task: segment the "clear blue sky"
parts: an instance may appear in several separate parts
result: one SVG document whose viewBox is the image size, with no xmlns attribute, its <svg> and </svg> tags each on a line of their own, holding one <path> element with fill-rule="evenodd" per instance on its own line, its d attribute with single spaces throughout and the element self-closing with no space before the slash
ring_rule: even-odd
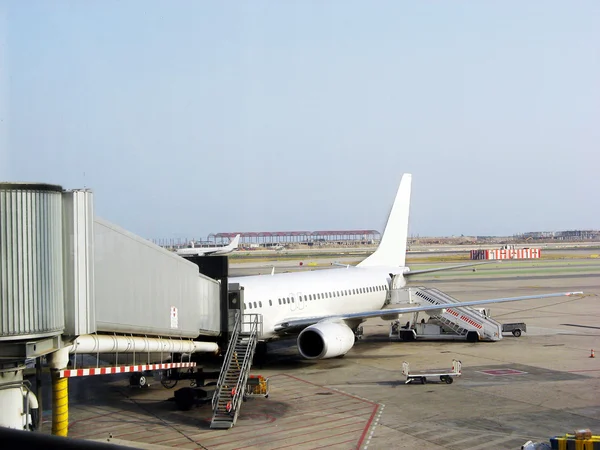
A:
<svg viewBox="0 0 600 450">
<path fill-rule="evenodd" d="M 600 3 L 596 0 L 570 2 L 556 1 L 258 1 L 85 1 L 0 1 L 0 179 L 57 183 L 66 188 L 90 187 L 95 193 L 96 214 L 148 238 L 205 237 L 212 232 L 375 228 L 381 232 L 402 172 L 414 173 L 410 233 L 424 235 L 511 234 L 523 231 L 600 228 Z"/>
</svg>

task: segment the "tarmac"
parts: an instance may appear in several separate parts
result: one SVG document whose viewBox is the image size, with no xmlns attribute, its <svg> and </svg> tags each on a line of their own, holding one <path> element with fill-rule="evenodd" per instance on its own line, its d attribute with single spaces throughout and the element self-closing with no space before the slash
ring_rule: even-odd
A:
<svg viewBox="0 0 600 450">
<path fill-rule="evenodd" d="M 538 260 L 535 266 L 525 265 L 522 274 L 513 267 L 479 266 L 475 272 L 470 269 L 418 276 L 412 284 L 436 287 L 460 300 L 470 300 L 541 293 L 582 290 L 585 297 L 567 297 L 534 300 L 490 306 L 493 317 L 502 323 L 522 321 L 527 322 L 527 331 L 519 338 L 508 335 L 498 342 L 400 342 L 388 337 L 390 323 L 373 318 L 363 324 L 364 336 L 344 358 L 315 361 L 302 360 L 291 341 L 269 345 L 269 359 L 260 367 L 254 366 L 252 372 L 269 378 L 270 396 L 250 398 L 244 403 L 236 426 L 229 430 L 211 430 L 209 426 L 211 415 L 210 402 L 188 411 L 178 411 L 171 400 L 176 389 L 189 386 L 189 382 L 181 382 L 171 391 L 154 382 L 146 389 L 129 387 L 126 377 L 90 377 L 71 380 L 69 436 L 147 448 L 248 449 L 313 449 L 326 447 L 336 449 L 518 449 L 528 440 L 549 442 L 549 437 L 587 428 L 600 435 L 600 357 L 590 358 L 591 349 L 600 350 L 600 261 L 587 261 L 572 272 L 569 267 Z M 415 370 L 450 368 L 453 358 L 462 361 L 462 375 L 452 383 L 406 384 L 401 371 L 404 360 Z M 51 413 L 48 409 L 43 415 L 43 432 L 50 432 Z M 246 275 L 264 269 L 242 269 Z"/>
</svg>

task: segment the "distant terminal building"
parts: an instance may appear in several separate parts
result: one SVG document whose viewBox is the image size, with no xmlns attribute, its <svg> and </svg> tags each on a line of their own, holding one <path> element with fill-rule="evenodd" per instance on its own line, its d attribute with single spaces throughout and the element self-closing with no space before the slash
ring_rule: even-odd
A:
<svg viewBox="0 0 600 450">
<path fill-rule="evenodd" d="M 595 241 L 600 240 L 600 230 L 568 230 L 564 231 L 545 231 L 529 232 L 516 235 L 515 238 L 528 241 L 531 240 L 547 240 L 570 241 Z"/>
<path fill-rule="evenodd" d="M 381 237 L 380 231 L 372 230 L 322 230 L 318 231 L 302 231 L 250 232 L 231 232 L 211 233 L 206 240 L 198 239 L 157 239 L 151 240 L 156 244 L 165 247 L 175 248 L 188 246 L 191 241 L 199 245 L 225 245 L 238 234 L 240 234 L 240 246 L 253 246 L 268 247 L 282 245 L 302 244 L 311 246 L 337 243 L 341 245 L 348 244 L 365 245 L 377 243 Z"/>
</svg>

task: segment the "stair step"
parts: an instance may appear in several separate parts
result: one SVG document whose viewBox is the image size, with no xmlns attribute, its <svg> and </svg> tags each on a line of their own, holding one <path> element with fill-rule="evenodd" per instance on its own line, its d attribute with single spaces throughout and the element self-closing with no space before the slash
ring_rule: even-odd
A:
<svg viewBox="0 0 600 450">
<path fill-rule="evenodd" d="M 249 368 L 256 349 L 257 338 L 256 333 L 258 329 L 255 324 L 250 333 L 242 332 L 239 327 L 237 334 L 233 336 L 228 348 L 229 358 L 223 365 L 220 377 L 220 382 L 218 390 L 213 396 L 214 414 L 211 423 L 210 428 L 231 428 L 235 423 L 237 414 L 232 417 L 226 410 L 227 406 L 233 399 L 231 392 L 234 387 L 238 385 L 240 390 L 245 389 L 245 384 L 249 374 Z M 237 397 L 236 402 L 236 409 L 241 406 L 241 397 Z M 240 327 L 240 321 L 243 316 L 239 316 L 236 326 Z"/>
</svg>

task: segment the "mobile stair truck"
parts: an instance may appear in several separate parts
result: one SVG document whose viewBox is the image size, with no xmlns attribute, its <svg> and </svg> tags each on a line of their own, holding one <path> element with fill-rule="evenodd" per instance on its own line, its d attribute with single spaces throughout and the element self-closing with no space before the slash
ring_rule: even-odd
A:
<svg viewBox="0 0 600 450">
<path fill-rule="evenodd" d="M 452 307 L 458 300 L 435 288 L 411 287 L 408 292 L 409 296 L 409 301 L 408 305 L 421 304 L 428 306 L 439 306 L 439 309 L 427 311 L 428 321 L 424 318 L 418 321 L 419 312 L 413 313 L 411 318 L 404 326 L 400 326 L 400 320 L 393 321 L 389 337 L 397 336 L 403 341 L 426 340 L 465 340 L 469 342 L 486 341 L 496 341 L 502 339 L 502 325 L 473 307 Z"/>
<path fill-rule="evenodd" d="M 409 363 L 404 360 L 403 365 L 402 374 L 406 376 L 405 384 L 411 383 L 412 381 L 419 380 L 423 384 L 427 384 L 427 378 L 432 378 L 439 377 L 440 381 L 451 385 L 453 381 L 453 377 L 457 377 L 461 375 L 462 362 L 453 358 L 451 370 L 443 369 L 431 369 L 423 371 L 414 372 L 410 372 Z"/>
</svg>

